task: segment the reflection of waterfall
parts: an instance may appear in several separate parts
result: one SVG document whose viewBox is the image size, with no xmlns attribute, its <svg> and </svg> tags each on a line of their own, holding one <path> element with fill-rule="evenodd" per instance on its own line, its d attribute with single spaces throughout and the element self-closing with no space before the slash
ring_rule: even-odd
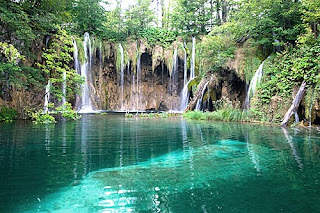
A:
<svg viewBox="0 0 320 213">
<path fill-rule="evenodd" d="M 84 48 L 85 60 L 83 64 L 81 66 L 81 75 L 84 79 L 85 80 L 84 84 L 82 88 L 82 103 L 81 110 L 78 112 L 83 113 L 92 112 L 93 110 L 90 94 L 90 80 L 91 80 L 90 76 L 92 56 L 91 43 L 89 33 L 85 33 L 84 36 L 83 46 Z M 89 52 L 89 56 L 88 54 Z"/>
<path fill-rule="evenodd" d="M 119 162 L 119 167 L 122 168 L 123 166 L 123 121 L 121 121 L 120 136 L 120 142 L 119 144 L 120 148 L 119 146 L 120 151 Z"/>
<path fill-rule="evenodd" d="M 263 72 L 263 66 L 265 61 L 263 61 L 261 65 L 260 65 L 258 69 L 255 73 L 251 81 L 248 89 L 246 98 L 245 103 L 245 108 L 248 109 L 250 108 L 250 100 L 253 95 L 254 95 L 256 88 L 257 84 L 259 84 L 260 83 Z"/>
<path fill-rule="evenodd" d="M 209 82 L 207 82 L 204 87 L 202 91 L 202 94 L 200 99 L 198 99 L 195 109 L 196 111 L 200 111 L 201 109 L 202 100 L 204 95 L 204 93 L 206 89 Z"/>
<path fill-rule="evenodd" d="M 67 123 L 65 122 L 64 122 L 60 125 L 62 125 L 62 148 L 63 154 L 66 154 L 66 145 L 67 147 L 66 143 L 67 131 L 67 125 L 66 127 Z"/>
<path fill-rule="evenodd" d="M 44 113 L 47 113 L 49 109 L 48 110 L 48 106 L 50 98 L 50 88 L 51 84 L 49 79 L 48 81 L 48 84 L 46 85 L 45 92 L 44 107 Z"/>
<path fill-rule="evenodd" d="M 255 154 L 254 150 L 253 145 L 249 143 L 249 137 L 248 132 L 246 136 L 245 135 L 247 147 L 249 155 L 251 160 L 254 165 L 254 168 L 258 171 L 256 172 L 261 172 L 261 169 L 259 163 L 259 159 L 257 155 Z"/>
<path fill-rule="evenodd" d="M 286 138 L 294 156 L 295 160 L 297 163 L 299 168 L 302 169 L 303 169 L 303 165 L 301 159 L 301 158 L 298 153 L 296 148 L 292 140 L 292 135 L 291 137 L 287 130 L 287 129 L 282 127 L 282 130 L 285 136 L 285 138 Z"/>
<path fill-rule="evenodd" d="M 124 86 L 124 53 L 123 48 L 121 44 L 119 44 L 120 53 L 121 57 L 120 73 L 120 79 L 121 95 L 120 93 L 121 97 L 121 110 L 123 110 L 124 94 L 123 88 Z"/>
</svg>

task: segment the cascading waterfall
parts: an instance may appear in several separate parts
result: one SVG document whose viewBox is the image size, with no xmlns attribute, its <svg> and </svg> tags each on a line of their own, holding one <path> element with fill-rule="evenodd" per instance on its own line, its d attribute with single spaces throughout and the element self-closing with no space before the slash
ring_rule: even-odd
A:
<svg viewBox="0 0 320 213">
<path fill-rule="evenodd" d="M 121 44 L 119 44 L 120 53 L 121 57 L 120 73 L 120 79 L 121 95 L 121 110 L 123 110 L 124 96 L 124 53 L 123 48 Z"/>
<path fill-rule="evenodd" d="M 263 66 L 265 61 L 263 61 L 254 75 L 251 81 L 248 89 L 246 98 L 245 103 L 245 107 L 246 109 L 250 109 L 250 100 L 253 95 L 254 95 L 256 88 L 257 84 L 259 84 L 260 83 L 263 72 Z"/>
<path fill-rule="evenodd" d="M 67 78 L 66 71 L 63 72 L 63 76 L 62 91 L 62 95 L 63 93 L 62 100 L 62 104 L 65 108 L 66 100 L 66 89 L 67 85 L 66 78 Z"/>
<path fill-rule="evenodd" d="M 189 91 L 188 86 L 190 82 L 194 79 L 195 75 L 195 47 L 196 41 L 195 37 L 192 37 L 192 57 L 190 71 L 190 78 L 188 82 L 187 79 L 187 55 L 185 47 L 186 45 L 184 44 L 184 82 L 184 86 L 182 91 L 181 98 L 180 110 L 183 111 L 185 110 L 188 104 L 189 96 Z"/>
<path fill-rule="evenodd" d="M 139 108 L 140 98 L 141 97 L 140 93 L 140 89 L 139 85 L 140 81 L 139 82 L 141 75 L 141 61 L 138 45 L 137 46 L 137 68 L 136 73 L 137 77 L 136 88 L 136 93 L 137 97 L 136 102 L 136 109 L 138 109 Z"/>
<path fill-rule="evenodd" d="M 186 108 L 188 104 L 189 98 L 189 86 L 188 88 L 189 83 L 193 80 L 192 79 L 188 81 L 184 86 L 182 92 L 181 98 L 180 111 L 184 111 Z"/>
<path fill-rule="evenodd" d="M 45 92 L 44 107 L 44 113 L 46 113 L 50 110 L 48 108 L 50 97 L 50 88 L 51 84 L 49 79 L 48 82 L 45 88 Z"/>
<path fill-rule="evenodd" d="M 188 81 L 187 76 L 187 57 L 186 46 L 185 41 L 183 45 L 184 57 L 184 85 L 186 85 Z"/>
<path fill-rule="evenodd" d="M 90 86 L 89 88 L 90 80 L 89 75 L 91 70 L 92 52 L 91 47 L 91 43 L 89 33 L 86 32 L 84 35 L 83 47 L 84 47 L 85 60 L 83 64 L 81 66 L 81 75 L 84 79 L 85 80 L 84 84 L 82 88 L 82 97 L 81 95 L 82 104 L 81 108 L 79 112 L 80 113 L 86 113 L 91 112 L 94 110 L 93 109 L 90 97 Z M 89 51 L 89 56 L 88 54 Z"/>
<path fill-rule="evenodd" d="M 196 38 L 194 37 L 192 37 L 192 57 L 190 69 L 190 79 L 193 79 L 195 76 L 195 61 L 196 53 L 195 49 L 196 43 Z"/>
<path fill-rule="evenodd" d="M 78 51 L 77 44 L 74 38 L 73 39 L 73 44 L 74 50 L 73 54 L 74 58 L 74 65 L 75 69 L 79 75 L 81 72 L 80 65 L 78 57 Z"/>
<path fill-rule="evenodd" d="M 174 91 L 176 91 L 176 86 L 178 74 L 177 72 L 178 68 L 178 47 L 175 47 L 174 54 L 173 53 L 172 68 L 171 79 L 170 90 L 173 95 Z"/>
<path fill-rule="evenodd" d="M 200 99 L 198 99 L 195 109 L 196 111 L 200 111 L 201 109 L 202 100 L 204 95 L 204 93 L 206 89 L 209 82 L 207 82 L 204 87 L 202 91 L 202 94 Z"/>
<path fill-rule="evenodd" d="M 188 85 L 190 81 L 188 81 L 187 76 L 187 56 L 186 47 L 185 49 L 186 44 L 184 42 L 183 46 L 184 54 L 184 86 L 182 91 L 181 98 L 180 111 L 184 111 L 186 109 L 188 102 L 189 96 L 188 89 Z"/>
<path fill-rule="evenodd" d="M 135 110 L 135 100 L 134 102 L 135 94 L 134 92 L 135 88 L 135 80 L 136 78 L 134 72 L 132 72 L 132 85 L 131 92 L 131 96 L 132 110 Z"/>
</svg>

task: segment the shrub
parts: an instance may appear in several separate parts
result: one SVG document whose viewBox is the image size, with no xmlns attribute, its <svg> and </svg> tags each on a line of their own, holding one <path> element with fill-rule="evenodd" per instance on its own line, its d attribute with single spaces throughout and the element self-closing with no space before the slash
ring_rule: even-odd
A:
<svg viewBox="0 0 320 213">
<path fill-rule="evenodd" d="M 14 120 L 15 118 L 16 120 L 17 112 L 15 109 L 4 106 L 0 109 L 0 121 L 10 122 Z"/>
<path fill-rule="evenodd" d="M 56 108 L 56 112 L 59 113 L 61 113 L 62 117 L 63 117 L 67 120 L 77 120 L 81 118 L 81 117 L 76 111 L 72 110 L 72 108 L 71 104 L 67 102 L 67 103 Z"/>
<path fill-rule="evenodd" d="M 41 109 L 40 111 L 33 113 L 31 115 L 34 124 L 45 124 L 56 123 L 56 121 L 54 117 L 53 116 L 49 114 L 49 112 L 44 113 Z"/>
</svg>

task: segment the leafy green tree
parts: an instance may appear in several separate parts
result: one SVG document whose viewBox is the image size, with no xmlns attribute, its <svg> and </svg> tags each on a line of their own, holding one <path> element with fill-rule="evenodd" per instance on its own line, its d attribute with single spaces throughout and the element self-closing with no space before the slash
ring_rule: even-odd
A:
<svg viewBox="0 0 320 213">
<path fill-rule="evenodd" d="M 50 42 L 50 46 L 44 51 L 42 56 L 44 60 L 43 64 L 37 63 L 38 67 L 42 69 L 49 77 L 52 84 L 50 90 L 55 96 L 60 101 L 62 97 L 62 84 L 64 83 L 63 74 L 65 71 L 67 78 L 67 99 L 71 100 L 74 98 L 74 94 L 78 91 L 79 87 L 77 86 L 84 82 L 83 81 L 80 75 L 73 69 L 71 63 L 73 62 L 73 58 L 71 54 L 73 53 L 73 47 L 72 40 L 65 30 L 59 29 L 52 39 L 52 42 Z"/>
<path fill-rule="evenodd" d="M 305 0 L 302 2 L 303 6 L 303 16 L 304 22 L 308 24 L 312 30 L 313 34 L 314 32 L 314 36 L 316 39 L 319 35 L 320 13 L 320 1 L 318 0 Z"/>
<path fill-rule="evenodd" d="M 268 52 L 272 51 L 274 45 L 295 45 L 298 37 L 304 30 L 302 23 L 301 3 L 297 1 L 269 0 L 263 0 L 261 1 L 241 1 L 240 5 L 240 9 L 235 16 L 236 19 L 243 22 L 246 29 L 247 34 L 255 40 L 257 45 L 260 45 L 264 50 Z"/>
<path fill-rule="evenodd" d="M 150 27 L 151 25 L 156 23 L 155 21 L 155 17 L 153 13 L 150 9 L 149 6 L 150 8 L 151 1 L 149 0 L 136 0 L 134 5 L 130 6 L 128 10 L 125 13 L 125 23 L 127 31 L 127 35 L 130 36 L 132 35 L 137 36 L 139 31 L 141 31 Z"/>
<path fill-rule="evenodd" d="M 171 23 L 171 27 L 180 34 L 185 34 L 189 35 L 194 34 L 202 34 L 206 33 L 206 27 L 209 22 L 210 17 L 209 8 L 205 6 L 206 1 L 202 0 L 176 0 L 173 4 L 173 10 L 170 21 Z"/>
<path fill-rule="evenodd" d="M 73 18 L 74 23 L 75 21 L 76 27 L 75 25 L 76 30 L 82 34 L 85 32 L 90 32 L 88 33 L 98 35 L 100 36 L 104 33 L 105 27 L 104 28 L 104 23 L 106 19 L 105 12 L 104 8 L 98 3 L 102 2 L 107 3 L 107 1 L 103 0 L 75 0 L 74 3 L 73 12 L 72 10 Z"/>
<path fill-rule="evenodd" d="M 30 46 L 32 42 L 36 37 L 30 25 L 30 20 L 28 15 L 19 4 L 9 1 L 0 1 L 0 27 L 1 33 L 0 37 L 2 41 L 6 41 L 14 45 L 20 49 L 26 49 Z"/>
<path fill-rule="evenodd" d="M 117 1 L 116 9 L 109 11 L 106 12 L 106 16 L 105 27 L 106 25 L 105 31 L 103 37 L 109 40 L 119 41 L 120 40 L 125 40 L 125 39 L 127 36 L 125 27 L 123 19 L 124 19 L 124 12 L 121 7 L 121 5 L 122 1 Z"/>
</svg>

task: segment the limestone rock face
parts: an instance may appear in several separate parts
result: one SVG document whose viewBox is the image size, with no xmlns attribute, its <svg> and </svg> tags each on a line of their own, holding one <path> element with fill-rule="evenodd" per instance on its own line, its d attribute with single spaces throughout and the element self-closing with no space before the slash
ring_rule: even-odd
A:
<svg viewBox="0 0 320 213">
<path fill-rule="evenodd" d="M 170 76 L 169 66 L 159 55 L 160 47 L 151 48 L 141 41 L 138 45 L 141 67 L 141 74 L 137 73 L 137 61 L 133 60 L 137 58 L 137 45 L 135 41 L 127 44 L 127 50 L 124 48 L 127 55 L 127 60 L 124 65 L 123 100 L 121 98 L 121 92 L 122 92 L 120 80 L 119 62 L 117 62 L 117 53 L 117 45 L 113 43 L 109 44 L 110 46 L 108 53 L 102 56 L 102 60 L 99 60 L 99 50 L 93 51 L 92 70 L 91 68 L 92 80 L 92 84 L 90 85 L 91 95 L 91 99 L 95 109 L 104 110 L 178 110 L 180 107 L 180 97 L 183 86 L 184 66 L 182 58 L 178 58 L 178 67 L 175 80 Z M 153 54 L 154 52 L 156 60 L 154 60 Z"/>
</svg>

